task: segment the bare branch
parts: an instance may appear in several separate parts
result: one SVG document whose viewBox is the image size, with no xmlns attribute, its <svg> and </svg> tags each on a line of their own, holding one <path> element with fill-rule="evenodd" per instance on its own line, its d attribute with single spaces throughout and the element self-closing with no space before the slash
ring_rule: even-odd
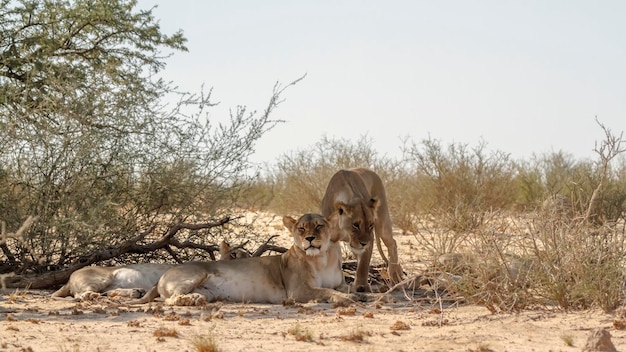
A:
<svg viewBox="0 0 626 352">
<path fill-rule="evenodd" d="M 610 171 L 610 161 L 626 150 L 622 148 L 623 136 L 623 130 L 618 137 L 612 133 L 610 129 L 600 122 L 596 116 L 595 120 L 604 132 L 605 138 L 598 147 L 597 141 L 595 144 L 594 152 L 598 155 L 599 159 L 598 163 L 600 170 L 600 179 L 598 184 L 592 194 L 584 216 L 582 220 L 584 222 L 588 222 L 592 215 L 595 204 L 600 193 L 603 188 Z"/>
<path fill-rule="evenodd" d="M 262 255 L 266 252 L 268 251 L 272 251 L 280 253 L 285 253 L 287 250 L 287 248 L 282 247 L 269 244 L 269 242 L 273 240 L 276 237 L 278 237 L 278 235 L 272 235 L 272 236 L 268 238 L 265 242 L 265 243 L 260 246 L 255 251 L 252 255 L 254 257 L 258 257 Z"/>
</svg>

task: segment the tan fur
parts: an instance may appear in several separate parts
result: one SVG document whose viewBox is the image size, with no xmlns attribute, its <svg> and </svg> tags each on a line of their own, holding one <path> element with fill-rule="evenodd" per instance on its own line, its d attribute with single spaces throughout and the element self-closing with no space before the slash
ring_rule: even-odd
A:
<svg viewBox="0 0 626 352">
<path fill-rule="evenodd" d="M 106 267 L 91 266 L 82 268 L 72 273 L 69 278 L 68 283 L 52 294 L 52 298 L 60 298 L 71 296 L 79 300 L 90 300 L 101 296 L 103 293 L 109 296 L 120 296 L 134 298 L 140 297 L 153 286 L 164 272 L 173 265 L 163 264 L 144 263 L 142 264 L 133 264 L 124 266 Z"/>
<path fill-rule="evenodd" d="M 253 256 L 249 252 L 242 248 L 237 247 L 233 248 L 226 242 L 223 240 L 220 244 L 220 260 L 232 260 L 246 258 Z"/>
<path fill-rule="evenodd" d="M 368 274 L 375 236 L 377 240 L 382 239 L 388 251 L 388 274 L 393 284 L 400 282 L 403 274 L 398 258 L 397 246 L 392 234 L 392 225 L 389 213 L 385 189 L 379 176 L 371 170 L 360 168 L 345 170 L 340 170 L 329 181 L 322 203 L 322 213 L 325 217 L 336 212 L 339 216 L 334 238 L 348 242 L 352 251 L 357 257 L 357 271 L 354 285 L 357 291 L 369 291 Z"/>
<path fill-rule="evenodd" d="M 124 266 L 105 267 L 91 266 L 82 268 L 71 274 L 68 283 L 52 294 L 55 299 L 71 296 L 78 300 L 92 300 L 102 295 L 135 298 L 141 297 L 156 284 L 163 273 L 174 265 L 168 264 L 141 263 Z M 232 260 L 250 256 L 246 251 L 240 248 L 232 248 L 223 240 L 220 246 L 220 260 Z"/>
<path fill-rule="evenodd" d="M 287 216 L 282 221 L 292 234 L 295 243 L 288 251 L 281 255 L 254 257 L 231 261 L 209 262 L 190 262 L 179 265 L 165 272 L 157 284 L 141 299 L 130 303 L 146 303 L 160 296 L 169 305 L 197 305 L 217 300 L 224 300 L 236 302 L 281 303 L 289 299 L 299 302 L 307 302 L 312 300 L 336 302 L 352 301 L 352 296 L 332 289 L 343 286 L 343 274 L 341 268 L 341 252 L 339 244 L 330 240 L 329 220 L 318 214 L 305 214 L 297 220 Z"/>
</svg>

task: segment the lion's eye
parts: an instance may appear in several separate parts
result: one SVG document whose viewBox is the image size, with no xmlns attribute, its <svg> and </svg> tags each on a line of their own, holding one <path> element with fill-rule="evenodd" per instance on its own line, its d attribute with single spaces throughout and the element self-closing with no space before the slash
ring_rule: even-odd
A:
<svg viewBox="0 0 626 352">
<path fill-rule="evenodd" d="M 369 231 L 372 231 L 374 228 L 374 224 L 370 224 L 368 228 L 369 228 Z"/>
<path fill-rule="evenodd" d="M 321 224 L 317 224 L 315 230 L 317 231 L 321 230 L 323 227 L 323 225 Z"/>
<path fill-rule="evenodd" d="M 360 226 L 359 223 L 353 223 L 352 227 L 356 230 L 359 230 Z"/>
<path fill-rule="evenodd" d="M 303 227 L 298 227 L 298 231 L 302 233 L 303 233 L 307 230 Z"/>
</svg>

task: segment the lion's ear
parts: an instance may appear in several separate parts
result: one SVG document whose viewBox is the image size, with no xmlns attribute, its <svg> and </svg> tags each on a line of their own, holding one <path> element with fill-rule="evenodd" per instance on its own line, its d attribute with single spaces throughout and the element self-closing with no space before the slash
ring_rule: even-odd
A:
<svg viewBox="0 0 626 352">
<path fill-rule="evenodd" d="M 231 248 L 229 244 L 223 240 L 222 240 L 219 247 L 220 247 L 220 254 L 222 254 L 226 253 L 231 250 Z"/>
<path fill-rule="evenodd" d="M 220 247 L 219 251 L 220 255 L 220 260 L 225 260 L 230 257 L 230 253 L 229 253 L 232 249 L 232 248 L 226 241 L 222 240 L 219 246 Z"/>
<path fill-rule="evenodd" d="M 290 231 L 293 231 L 294 226 L 295 227 L 297 220 L 292 217 L 288 216 L 283 216 L 283 223 L 286 228 Z"/>
<path fill-rule="evenodd" d="M 346 211 L 347 205 L 344 203 L 340 201 L 338 201 L 334 203 L 335 210 L 339 215 L 343 215 Z"/>
<path fill-rule="evenodd" d="M 380 200 L 379 202 L 378 198 L 373 197 L 369 200 L 368 205 L 368 206 L 372 208 L 375 212 L 380 204 Z"/>
</svg>

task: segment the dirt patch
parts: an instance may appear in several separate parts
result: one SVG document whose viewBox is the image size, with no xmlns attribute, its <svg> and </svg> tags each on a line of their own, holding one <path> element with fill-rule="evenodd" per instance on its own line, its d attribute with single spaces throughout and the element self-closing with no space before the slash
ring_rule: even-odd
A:
<svg viewBox="0 0 626 352">
<path fill-rule="evenodd" d="M 82 303 L 51 300 L 47 291 L 32 291 L 25 294 L 11 295 L 4 293 L 0 305 L 0 350 L 13 351 L 195 351 L 194 344 L 203 339 L 213 339 L 213 345 L 223 351 L 259 350 L 292 351 L 506 351 L 581 351 L 591 332 L 598 328 L 603 328 L 610 332 L 612 341 L 618 350 L 626 349 L 626 331 L 614 327 L 615 317 L 598 311 L 568 312 L 549 310 L 528 311 L 517 314 L 491 314 L 483 307 L 461 305 L 441 309 L 437 304 L 407 302 L 364 304 L 334 308 L 328 304 L 307 303 L 286 306 L 276 305 L 224 303 L 211 304 L 205 307 L 165 307 L 158 303 L 140 306 L 130 306 L 104 298 L 96 302 Z"/>
</svg>

